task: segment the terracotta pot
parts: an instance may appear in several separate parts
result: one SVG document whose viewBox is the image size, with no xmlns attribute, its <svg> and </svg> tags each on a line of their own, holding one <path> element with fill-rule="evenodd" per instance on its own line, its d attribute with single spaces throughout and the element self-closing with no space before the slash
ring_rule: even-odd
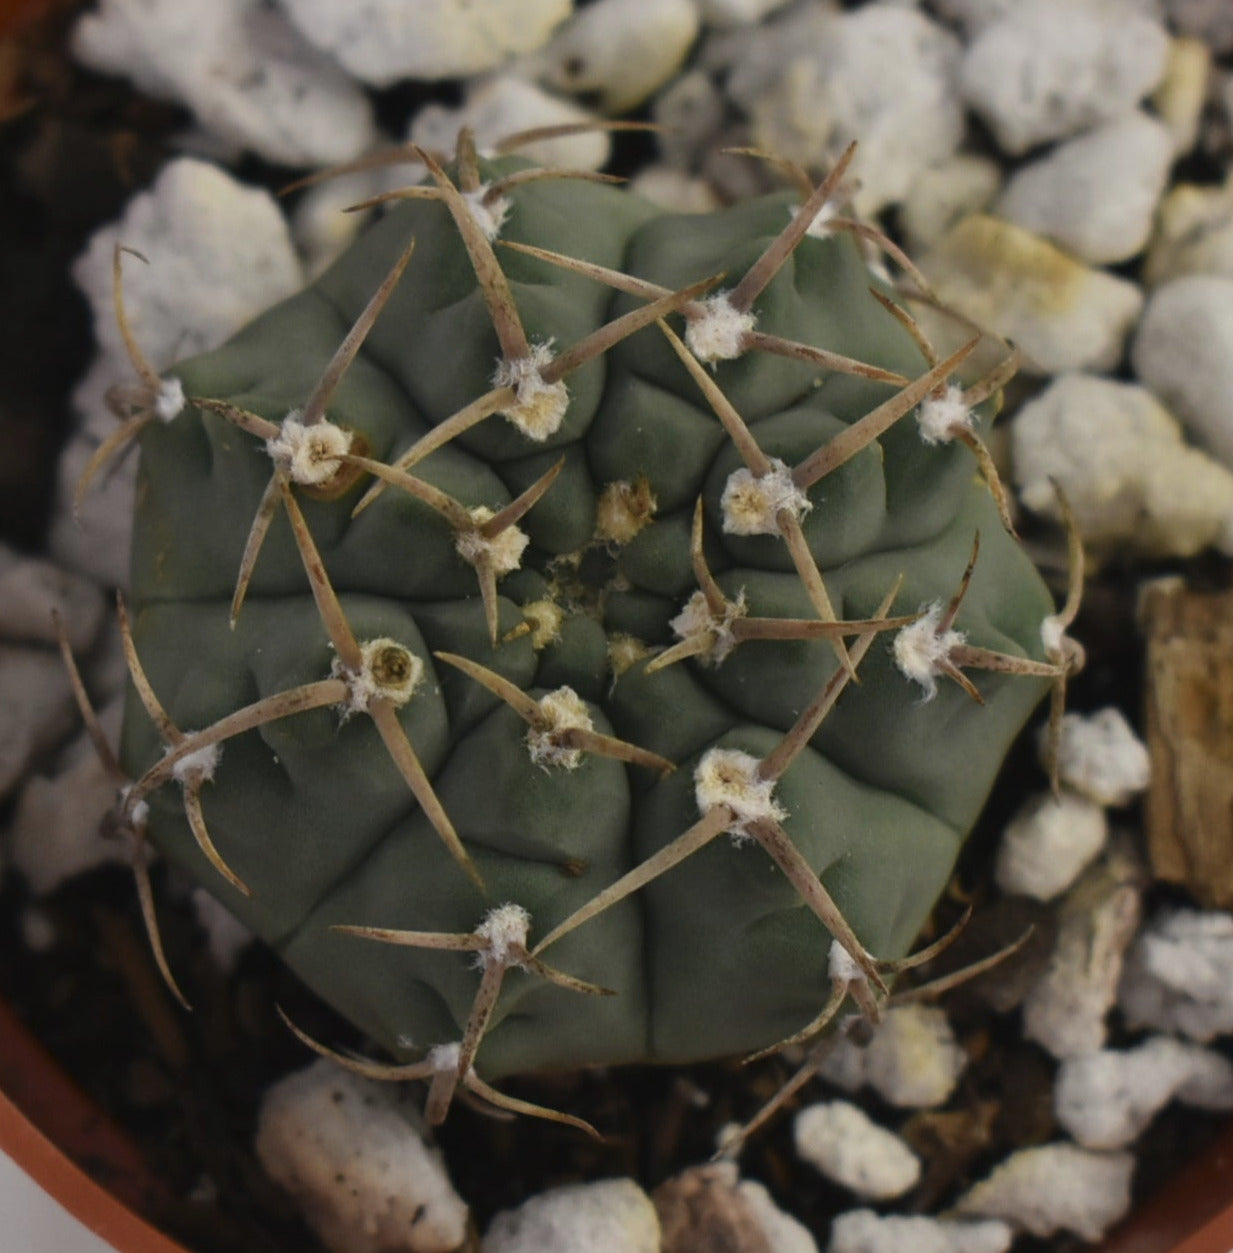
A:
<svg viewBox="0 0 1233 1253">
<path fill-rule="evenodd" d="M 149 1172 L 139 1151 L 64 1073 L 41 1046 L 37 1044 L 6 1005 L 0 1001 L 0 1153 L 8 1157 L 82 1225 L 123 1253 L 188 1253 L 141 1216 L 158 1208 L 166 1192 Z"/>
<path fill-rule="evenodd" d="M 137 1149 L 118 1127 L 93 1104 L 25 1030 L 6 1005 L 0 1002 L 0 1152 L 10 1157 L 72 1216 L 123 1253 L 190 1253 L 142 1216 L 158 1212 L 167 1194 L 150 1173 Z M 1146 1204 L 1109 1235 L 1092 1253 L 1231 1253 L 1233 1249 L 1233 1123 L 1204 1154 L 1185 1167 Z"/>
</svg>

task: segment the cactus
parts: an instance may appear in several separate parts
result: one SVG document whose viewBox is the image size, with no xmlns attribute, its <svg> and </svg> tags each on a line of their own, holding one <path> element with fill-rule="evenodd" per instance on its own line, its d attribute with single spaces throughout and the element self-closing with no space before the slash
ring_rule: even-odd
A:
<svg viewBox="0 0 1233 1253">
<path fill-rule="evenodd" d="M 126 420 L 89 470 L 137 434 L 141 445 L 130 614 L 121 615 L 133 682 L 117 773 L 126 824 L 199 877 L 318 993 L 401 1060 L 366 1071 L 430 1079 L 430 1114 L 442 1118 L 456 1084 L 517 1109 L 490 1084 L 511 1073 L 629 1062 L 678 1063 L 767 1049 L 818 1033 L 848 993 L 872 1011 L 932 909 L 1013 738 L 1046 689 L 1074 668 L 1066 625 L 1014 535 L 982 435 L 1012 363 L 966 388 L 953 380 L 974 344 L 943 360 L 864 255 L 874 233 L 832 213 L 843 164 L 801 204 L 786 192 L 704 216 L 666 215 L 622 188 L 532 169 L 515 155 L 480 161 L 464 139 L 451 173 L 423 152 L 429 174 L 312 286 L 258 318 L 224 347 L 159 377 L 144 361 L 116 303 L 141 383 L 120 396 Z"/>
</svg>

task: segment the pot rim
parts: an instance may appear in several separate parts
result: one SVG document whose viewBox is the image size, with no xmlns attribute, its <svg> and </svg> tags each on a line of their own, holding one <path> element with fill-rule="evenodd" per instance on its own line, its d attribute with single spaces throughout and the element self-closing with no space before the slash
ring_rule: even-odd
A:
<svg viewBox="0 0 1233 1253">
<path fill-rule="evenodd" d="M 0 999 L 0 1150 L 73 1218 L 121 1253 L 191 1253 L 142 1218 L 143 1201 L 155 1201 L 164 1191 L 148 1171 L 138 1150 L 121 1130 L 72 1081 Z M 95 1174 L 82 1168 L 87 1161 Z"/>
</svg>

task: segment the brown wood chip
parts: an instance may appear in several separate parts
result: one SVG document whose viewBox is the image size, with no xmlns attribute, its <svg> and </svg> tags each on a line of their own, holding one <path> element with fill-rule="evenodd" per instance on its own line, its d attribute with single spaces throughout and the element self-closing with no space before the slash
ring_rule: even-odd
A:
<svg viewBox="0 0 1233 1253">
<path fill-rule="evenodd" d="M 1191 592 L 1180 579 L 1166 579 L 1145 587 L 1139 610 L 1147 639 L 1146 678 L 1146 732 L 1151 761 L 1151 782 L 1146 801 L 1145 819 L 1152 870 L 1158 878 L 1186 886 L 1205 907 L 1233 907 L 1233 593 Z"/>
</svg>

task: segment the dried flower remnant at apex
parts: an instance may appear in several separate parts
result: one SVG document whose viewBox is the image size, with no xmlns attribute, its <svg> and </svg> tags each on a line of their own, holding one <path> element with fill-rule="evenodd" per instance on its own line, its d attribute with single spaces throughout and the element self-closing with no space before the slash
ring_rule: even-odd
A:
<svg viewBox="0 0 1233 1253">
<path fill-rule="evenodd" d="M 170 379 L 189 399 L 173 422 L 144 421 L 128 647 L 138 696 L 125 719 L 123 812 L 216 892 L 315 989 L 392 1052 L 413 1040 L 419 1061 L 351 1063 L 365 1073 L 425 1080 L 435 1121 L 460 1087 L 489 1103 L 582 1124 L 504 1097 L 492 1083 L 520 1071 L 760 1053 L 823 1031 L 841 986 L 872 1014 L 924 922 L 1012 739 L 1059 669 L 1040 627 L 1054 606 L 970 462 L 1000 375 L 959 393 L 967 408 L 931 441 L 907 418 L 946 403 L 975 340 L 941 361 L 864 264 L 857 229 L 829 209 L 844 166 L 794 208 L 783 195 L 696 217 L 666 215 L 617 186 L 477 156 L 465 135 L 453 168 L 414 148 L 428 175 L 307 291 L 270 310 L 220 350 L 177 367 Z M 982 707 L 948 684 L 927 704 L 893 662 L 893 632 L 936 630 L 945 616 L 961 647 L 1004 659 L 981 683 Z M 740 323 L 722 354 L 706 350 L 708 320 L 724 304 Z M 978 531 L 988 555 L 954 595 L 952 581 Z M 936 623 L 919 605 L 949 604 Z"/>
</svg>

